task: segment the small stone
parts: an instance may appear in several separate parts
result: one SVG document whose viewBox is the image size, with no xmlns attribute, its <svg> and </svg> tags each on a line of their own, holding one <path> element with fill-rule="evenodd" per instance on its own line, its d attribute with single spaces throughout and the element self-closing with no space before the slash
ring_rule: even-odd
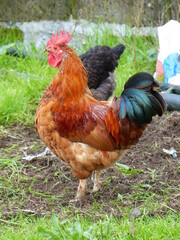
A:
<svg viewBox="0 0 180 240">
<path fill-rule="evenodd" d="M 130 215 L 130 220 L 133 218 L 135 218 L 141 215 L 141 211 L 137 208 L 135 208 Z"/>
</svg>

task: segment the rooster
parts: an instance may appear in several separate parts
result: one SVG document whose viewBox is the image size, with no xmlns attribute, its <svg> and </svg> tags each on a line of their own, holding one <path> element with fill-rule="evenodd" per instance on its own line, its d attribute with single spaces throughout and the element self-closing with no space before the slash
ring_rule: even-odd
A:
<svg viewBox="0 0 180 240">
<path fill-rule="evenodd" d="M 79 56 L 83 63 L 87 71 L 88 79 L 88 86 L 94 98 L 101 101 L 108 100 L 108 99 L 113 93 L 115 89 L 116 85 L 114 74 L 114 70 L 118 65 L 118 61 L 123 53 L 126 47 L 122 44 L 120 44 L 116 46 L 112 48 L 111 48 L 107 46 L 94 46 L 96 47 L 90 49 L 86 52 L 83 54 Z"/>
<path fill-rule="evenodd" d="M 75 201 L 81 200 L 85 193 L 85 189 L 87 178 L 91 176 L 94 171 L 95 173 L 93 191 L 98 191 L 101 185 L 100 172 L 101 170 L 110 166 L 122 157 L 126 150 L 132 145 L 137 143 L 148 123 L 150 123 L 153 116 L 157 115 L 161 116 L 166 111 L 166 105 L 164 100 L 160 94 L 154 88 L 160 86 L 150 74 L 144 72 L 138 73 L 129 78 L 120 97 L 115 97 L 109 101 L 99 101 L 93 98 L 92 94 L 88 87 L 88 81 L 86 69 L 77 54 L 68 45 L 71 39 L 70 33 L 63 31 L 59 34 L 53 35 L 47 43 L 46 51 L 49 53 L 47 59 L 51 67 L 58 68 L 58 73 L 44 92 L 37 109 L 35 120 L 36 129 L 39 136 L 52 152 L 60 159 L 66 162 L 70 167 L 75 177 L 80 180 Z"/>
</svg>

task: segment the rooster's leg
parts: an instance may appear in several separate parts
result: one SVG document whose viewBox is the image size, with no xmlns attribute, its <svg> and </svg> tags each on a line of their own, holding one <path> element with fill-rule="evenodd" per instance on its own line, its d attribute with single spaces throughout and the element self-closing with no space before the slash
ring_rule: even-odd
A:
<svg viewBox="0 0 180 240">
<path fill-rule="evenodd" d="M 100 171 L 95 171 L 94 177 L 94 181 L 93 192 L 96 192 L 100 190 L 102 183 L 102 181 L 100 179 Z"/>
<path fill-rule="evenodd" d="M 80 179 L 79 186 L 78 187 L 77 194 L 75 198 L 76 199 L 74 199 L 69 202 L 78 202 L 79 201 L 84 197 L 85 193 L 85 189 L 87 181 L 87 179 Z"/>
</svg>

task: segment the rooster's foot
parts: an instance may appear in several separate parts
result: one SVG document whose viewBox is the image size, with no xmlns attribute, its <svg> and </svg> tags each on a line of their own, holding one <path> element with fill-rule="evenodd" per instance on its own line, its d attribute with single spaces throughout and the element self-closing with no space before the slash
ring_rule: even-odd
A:
<svg viewBox="0 0 180 240">
<path fill-rule="evenodd" d="M 75 198 L 75 199 L 70 200 L 70 203 L 74 203 L 79 202 L 82 200 L 85 195 L 85 190 L 87 179 L 81 179 L 79 183 L 79 184 L 76 197 Z"/>
<path fill-rule="evenodd" d="M 102 180 L 100 178 L 100 171 L 95 171 L 94 178 L 94 183 L 92 192 L 96 192 L 99 191 L 102 185 Z"/>
</svg>

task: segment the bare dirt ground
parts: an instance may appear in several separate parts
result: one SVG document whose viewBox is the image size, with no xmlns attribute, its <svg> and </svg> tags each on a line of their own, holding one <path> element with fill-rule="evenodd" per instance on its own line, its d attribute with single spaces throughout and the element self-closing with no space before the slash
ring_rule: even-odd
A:
<svg viewBox="0 0 180 240">
<path fill-rule="evenodd" d="M 175 112 L 166 115 L 161 118 L 155 118 L 145 131 L 138 144 L 132 147 L 118 163 L 102 172 L 103 184 L 101 191 L 97 193 L 91 193 L 93 183 L 90 179 L 88 182 L 86 195 L 80 206 L 68 203 L 75 197 L 78 184 L 78 180 L 74 178 L 68 166 L 64 163 L 56 158 L 50 156 L 46 156 L 29 161 L 23 160 L 24 154 L 35 154 L 43 152 L 45 147 L 38 137 L 34 129 L 29 127 L 21 126 L 12 126 L 7 129 L 1 127 L 0 136 L 0 153 L 1 157 L 0 168 L 0 192 L 1 217 L 6 218 L 16 216 L 20 213 L 38 215 L 46 215 L 51 214 L 51 211 L 60 212 L 66 207 L 72 212 L 78 209 L 85 214 L 92 215 L 92 208 L 97 210 L 98 214 L 111 213 L 122 216 L 124 208 L 141 207 L 146 208 L 146 212 L 150 215 L 158 213 L 162 214 L 169 210 L 176 212 L 180 211 L 180 114 Z M 173 157 L 163 152 L 163 148 L 169 149 L 173 146 L 177 151 L 177 157 Z"/>
</svg>

